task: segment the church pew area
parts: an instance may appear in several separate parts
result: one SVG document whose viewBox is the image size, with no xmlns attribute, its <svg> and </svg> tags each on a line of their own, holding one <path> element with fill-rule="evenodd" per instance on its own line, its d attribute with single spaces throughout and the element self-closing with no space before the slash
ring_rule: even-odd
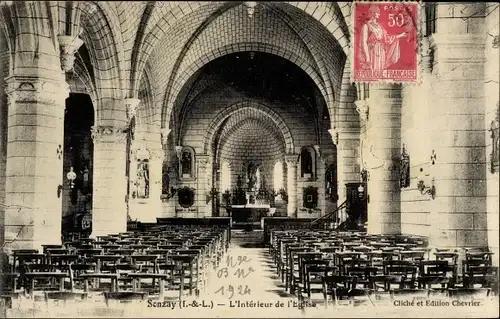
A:
<svg viewBox="0 0 500 319">
<path fill-rule="evenodd" d="M 498 300 L 498 267 L 492 267 L 492 253 L 486 250 L 470 248 L 461 252 L 438 248 L 430 249 L 425 238 L 409 235 L 371 235 L 361 232 L 333 232 L 329 230 L 317 230 L 298 227 L 291 229 L 290 225 L 269 225 L 267 230 L 269 235 L 268 252 L 282 285 L 283 293 L 294 296 L 299 304 L 308 305 L 322 303 L 326 308 L 347 305 L 357 305 L 364 304 L 374 306 L 381 304 L 396 305 L 399 301 L 424 300 L 428 305 L 439 303 L 444 306 L 457 304 L 460 300 L 479 304 L 487 300 Z"/>
<path fill-rule="evenodd" d="M 79 302 L 83 305 L 87 301 L 91 301 L 93 305 L 100 304 L 104 305 L 104 315 L 113 315 L 109 306 L 114 303 L 136 300 L 161 301 L 175 300 L 180 302 L 186 298 L 195 298 L 206 288 L 211 276 L 225 255 L 229 246 L 230 236 L 229 224 L 222 222 L 188 225 L 184 223 L 161 221 L 155 224 L 136 225 L 135 229 L 119 234 L 111 234 L 94 238 L 69 238 L 61 245 L 45 245 L 42 250 L 14 250 L 11 255 L 2 254 L 2 270 L 0 278 L 2 310 L 12 309 L 14 304 L 24 303 L 23 309 L 27 309 L 26 302 L 35 306 L 53 301 L 60 303 Z"/>
<path fill-rule="evenodd" d="M 193 219 L 159 219 L 154 223 L 129 223 L 128 232 L 92 238 L 73 238 L 65 240 L 63 245 L 49 245 L 40 250 L 19 250 L 3 256 L 1 306 L 8 314 L 23 308 L 23 318 L 31 310 L 35 316 L 59 317 L 53 312 L 64 309 L 74 317 L 91 316 L 113 317 L 120 316 L 148 316 L 150 310 L 165 317 L 174 310 L 160 307 L 174 307 L 184 301 L 190 304 L 195 300 L 219 300 L 215 293 L 217 288 L 234 284 L 236 279 L 230 276 L 225 279 L 223 275 L 229 263 L 248 262 L 245 269 L 253 268 L 253 274 L 247 278 L 238 279 L 238 283 L 252 289 L 252 296 L 238 296 L 239 303 L 254 302 L 273 303 L 282 302 L 289 307 L 288 314 L 304 317 L 322 317 L 348 313 L 337 312 L 360 306 L 388 309 L 383 315 L 392 316 L 402 309 L 394 303 L 418 300 L 445 305 L 454 303 L 486 303 L 498 300 L 498 269 L 492 266 L 492 252 L 468 248 L 462 252 L 440 249 L 429 249 L 426 238 L 410 235 L 371 235 L 356 231 L 341 232 L 310 227 L 310 221 L 289 218 L 268 223 L 263 232 L 234 230 L 231 238 L 231 218 Z M 223 310 L 232 317 L 269 317 L 272 312 L 282 316 L 283 309 L 273 307 L 257 309 L 255 313 L 226 305 Z M 265 248 L 246 248 L 251 236 L 268 236 Z M 186 315 L 186 309 L 175 309 L 175 314 Z M 206 308 L 206 315 L 222 312 Z M 154 309 L 148 306 L 154 303 L 158 306 Z"/>
</svg>

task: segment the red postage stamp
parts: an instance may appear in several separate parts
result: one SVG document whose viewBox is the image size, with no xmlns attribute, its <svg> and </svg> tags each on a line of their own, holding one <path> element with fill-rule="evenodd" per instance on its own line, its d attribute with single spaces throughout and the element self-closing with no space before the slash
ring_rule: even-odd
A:
<svg viewBox="0 0 500 319">
<path fill-rule="evenodd" d="M 358 82 L 375 82 L 379 81 L 390 82 L 416 82 L 418 68 L 419 6 L 417 2 L 354 2 L 354 36 L 353 59 L 353 81 Z"/>
</svg>

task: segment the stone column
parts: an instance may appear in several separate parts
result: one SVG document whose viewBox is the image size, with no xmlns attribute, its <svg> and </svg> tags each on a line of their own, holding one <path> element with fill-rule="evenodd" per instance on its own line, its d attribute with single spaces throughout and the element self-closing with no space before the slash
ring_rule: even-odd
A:
<svg viewBox="0 0 500 319">
<path fill-rule="evenodd" d="M 287 209 L 287 213 L 289 217 L 297 217 L 297 176 L 298 154 L 289 154 L 285 156 L 285 160 L 287 165 L 287 188 L 288 198 Z"/>
<path fill-rule="evenodd" d="M 156 222 L 156 218 L 162 216 L 162 203 L 161 199 L 162 191 L 162 179 L 164 155 L 164 151 L 160 148 L 161 149 L 151 149 L 150 152 L 151 157 L 150 160 L 150 166 L 149 170 L 150 176 L 150 194 L 149 192 L 151 215 L 150 222 Z"/>
<path fill-rule="evenodd" d="M 433 173 L 435 181 L 436 193 L 435 203 L 438 214 L 432 221 L 432 227 L 439 232 L 430 238 L 431 245 L 453 248 L 477 246 L 487 247 L 486 204 L 486 172 L 484 99 L 484 33 L 464 33 L 475 31 L 466 21 L 479 10 L 474 4 L 458 5 L 448 8 L 443 4 L 439 4 L 438 15 L 444 17 L 438 21 L 439 32 L 432 36 L 435 53 L 434 61 L 435 65 L 434 73 L 438 80 L 435 85 L 437 103 L 433 122 L 434 134 L 433 140 L 437 157 Z M 448 19 L 451 13 L 454 18 Z"/>
<path fill-rule="evenodd" d="M 359 174 L 360 170 L 359 159 L 360 155 L 359 151 L 360 139 L 360 124 L 359 115 L 356 110 L 355 100 L 365 98 L 356 93 L 356 86 L 353 85 L 350 78 L 351 63 L 348 58 L 343 73 L 339 105 L 335 107 L 336 111 L 334 128 L 329 131 L 333 142 L 337 148 L 337 170 L 339 205 L 346 200 L 346 183 L 355 182 L 359 182 L 360 179 Z"/>
<path fill-rule="evenodd" d="M 400 233 L 401 228 L 400 207 L 399 168 L 398 159 L 401 152 L 400 140 L 401 90 L 399 85 L 391 84 L 372 84 L 370 88 L 370 97 L 367 101 L 370 112 L 367 133 L 369 144 L 363 147 L 363 161 L 367 163 L 370 174 L 368 181 L 368 192 L 369 196 L 368 211 L 368 234 L 391 234 Z"/>
<path fill-rule="evenodd" d="M 436 107 L 433 101 L 434 90 L 432 73 L 432 53 L 430 49 L 428 37 L 422 37 L 421 42 L 421 83 L 417 85 L 407 85 L 402 88 L 402 97 L 403 101 L 401 113 L 401 145 L 410 157 L 410 186 L 401 189 L 401 233 L 428 236 L 434 231 L 430 224 L 437 217 L 434 202 L 430 195 L 422 195 L 417 187 L 419 176 L 424 177 L 424 184 L 429 187 L 432 180 L 430 173 L 432 166 L 430 157 L 435 146 L 433 139 L 435 135 L 432 129 L 433 111 Z"/>
<path fill-rule="evenodd" d="M 500 245 L 499 241 L 500 215 L 500 205 L 499 201 L 500 185 L 499 179 L 500 175 L 499 168 L 492 167 L 493 154 L 493 136 L 492 127 L 499 124 L 500 116 L 499 89 L 498 80 L 500 77 L 500 62 L 499 56 L 500 52 L 499 43 L 500 39 L 498 26 L 500 11 L 500 6 L 487 6 L 485 22 L 487 33 L 492 35 L 485 38 L 485 55 L 486 59 L 484 68 L 485 72 L 484 86 L 485 100 L 486 144 L 486 150 L 487 160 L 489 164 L 487 168 L 487 217 L 488 239 L 488 245 L 491 251 L 497 252 L 493 257 L 493 265 L 498 266 L 500 257 L 498 253 Z"/>
<path fill-rule="evenodd" d="M 92 129 L 92 136 L 94 144 L 94 167 L 92 227 L 92 237 L 103 235 L 125 232 L 127 227 L 127 208 L 126 201 L 127 191 L 126 162 L 127 142 L 126 140 L 127 134 L 124 129 L 110 126 L 94 126 Z"/>
<path fill-rule="evenodd" d="M 337 173 L 338 185 L 339 205 L 346 200 L 346 183 L 359 182 L 360 179 L 359 174 L 360 170 L 359 161 L 359 148 L 360 142 L 359 135 L 359 131 L 350 131 L 337 129 L 335 130 L 331 129 L 330 132 L 333 141 L 337 148 Z"/>
<path fill-rule="evenodd" d="M 44 244 L 61 244 L 62 192 L 62 183 L 68 182 L 63 174 L 62 150 L 64 141 L 64 118 L 65 100 L 68 96 L 69 92 L 63 78 L 59 69 L 53 72 L 55 77 L 47 78 L 39 76 L 12 76 L 7 78 L 8 114 L 8 131 L 6 169 L 5 228 L 5 241 L 7 250 L 20 248 L 27 249 L 31 248 L 38 249 Z"/>
<path fill-rule="evenodd" d="M 198 217 L 207 217 L 211 216 L 211 204 L 206 202 L 206 195 L 209 195 L 210 189 L 208 186 L 211 179 L 211 172 L 207 169 L 209 169 L 209 161 L 210 157 L 207 155 L 196 155 L 196 172 L 197 170 L 196 179 L 197 183 L 196 196 L 196 202 L 198 210 Z"/>
</svg>

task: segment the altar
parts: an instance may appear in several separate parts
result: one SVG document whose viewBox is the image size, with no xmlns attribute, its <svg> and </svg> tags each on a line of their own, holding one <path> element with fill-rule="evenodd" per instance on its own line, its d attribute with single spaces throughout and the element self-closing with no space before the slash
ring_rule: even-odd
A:
<svg viewBox="0 0 500 319">
<path fill-rule="evenodd" d="M 269 204 L 247 204 L 245 205 L 232 205 L 231 208 L 230 215 L 232 218 L 233 225 L 239 223 L 241 224 L 256 223 L 260 225 L 262 217 L 267 217 L 272 216 L 272 209 Z"/>
</svg>

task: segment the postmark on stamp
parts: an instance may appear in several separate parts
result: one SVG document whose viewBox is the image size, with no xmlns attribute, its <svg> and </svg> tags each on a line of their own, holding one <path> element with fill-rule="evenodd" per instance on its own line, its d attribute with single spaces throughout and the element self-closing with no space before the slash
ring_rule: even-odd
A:
<svg viewBox="0 0 500 319">
<path fill-rule="evenodd" d="M 353 25 L 354 29 L 353 64 L 353 82 L 384 82 L 407 83 L 416 82 L 418 77 L 418 69 L 419 9 L 419 4 L 415 2 L 354 2 L 354 18 Z"/>
</svg>

